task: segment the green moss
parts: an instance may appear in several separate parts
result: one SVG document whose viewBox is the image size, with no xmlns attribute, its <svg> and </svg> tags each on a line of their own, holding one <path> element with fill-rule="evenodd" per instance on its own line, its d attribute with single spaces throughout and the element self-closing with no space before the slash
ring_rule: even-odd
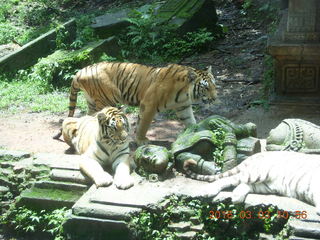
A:
<svg viewBox="0 0 320 240">
<path fill-rule="evenodd" d="M 82 196 L 84 192 L 82 191 L 74 191 L 70 190 L 66 191 L 57 189 L 43 189 L 34 187 L 32 189 L 24 191 L 21 195 L 22 199 L 23 197 L 30 198 L 35 198 L 50 199 L 60 201 L 76 201 Z"/>
</svg>

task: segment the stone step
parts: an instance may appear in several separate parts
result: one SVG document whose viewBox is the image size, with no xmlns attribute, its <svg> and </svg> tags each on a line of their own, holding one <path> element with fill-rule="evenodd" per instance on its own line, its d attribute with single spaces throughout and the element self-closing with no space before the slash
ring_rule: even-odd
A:
<svg viewBox="0 0 320 240">
<path fill-rule="evenodd" d="M 122 221 L 129 221 L 131 215 L 140 212 L 142 209 L 138 207 L 129 207 L 123 206 L 109 205 L 105 203 L 93 202 L 91 201 L 91 197 L 97 193 L 100 195 L 101 199 L 107 199 L 113 195 L 105 195 L 101 194 L 101 188 L 97 189 L 94 184 L 75 204 L 72 208 L 72 213 L 77 216 L 93 218 L 97 218 L 104 219 Z M 128 196 L 123 196 L 124 199 L 127 199 L 127 201 L 131 201 L 126 197 Z M 124 193 L 128 190 L 118 190 Z M 112 188 L 113 186 L 108 187 Z"/>
<path fill-rule="evenodd" d="M 68 182 L 64 182 L 46 181 L 39 181 L 34 184 L 35 187 L 38 188 L 44 189 L 48 188 L 57 189 L 68 191 L 86 191 L 88 188 L 88 186 L 83 184 L 72 183 Z"/>
<path fill-rule="evenodd" d="M 44 188 L 32 187 L 33 188 L 23 191 L 20 196 L 21 198 L 18 204 L 19 206 L 23 205 L 26 206 L 35 207 L 41 209 L 52 209 L 64 207 L 68 207 L 71 208 L 79 198 L 83 195 L 85 191 L 65 190 L 48 188 Z"/>
<path fill-rule="evenodd" d="M 176 232 L 177 237 L 182 240 L 188 240 L 195 239 L 197 233 L 192 231 L 187 231 L 189 232 L 177 233 Z"/>
<path fill-rule="evenodd" d="M 192 231 L 199 232 L 203 230 L 204 226 L 204 224 L 200 224 L 196 225 L 192 225 L 190 228 Z"/>
<path fill-rule="evenodd" d="M 190 230 L 191 224 L 190 222 L 182 222 L 184 221 L 176 223 L 171 223 L 168 225 L 168 229 L 174 232 L 185 232 L 189 230 Z"/>
<path fill-rule="evenodd" d="M 293 220 L 289 222 L 289 226 L 292 230 L 294 235 L 296 236 L 310 238 L 320 239 L 320 222 L 304 221 L 299 220 L 297 219 L 293 219 Z"/>
<path fill-rule="evenodd" d="M 84 217 L 78 216 L 71 214 L 70 218 L 64 224 L 64 232 L 72 239 L 107 239 L 114 240 L 125 240 L 129 239 L 129 230 L 126 222 L 122 221 L 113 220 L 97 218 Z"/>
<path fill-rule="evenodd" d="M 288 240 L 317 240 L 320 238 L 315 239 L 317 238 L 308 238 L 296 236 L 290 236 Z"/>
<path fill-rule="evenodd" d="M 19 160 L 24 158 L 28 158 L 32 155 L 28 152 L 22 151 L 5 150 L 0 150 L 0 159 L 15 160 Z"/>
<path fill-rule="evenodd" d="M 69 182 L 81 184 L 85 184 L 87 185 L 92 184 L 92 182 L 89 178 L 85 176 L 78 170 L 57 169 L 52 169 L 50 173 L 50 179 L 56 181 Z"/>
</svg>

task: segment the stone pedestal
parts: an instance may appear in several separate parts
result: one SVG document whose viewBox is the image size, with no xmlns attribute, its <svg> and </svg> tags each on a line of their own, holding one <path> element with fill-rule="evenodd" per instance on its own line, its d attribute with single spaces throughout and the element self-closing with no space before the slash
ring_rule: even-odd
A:
<svg viewBox="0 0 320 240">
<path fill-rule="evenodd" d="M 276 99 L 282 99 L 297 102 L 307 101 L 320 104 L 320 16 L 320 2 L 317 0 L 288 0 L 288 8 L 282 10 L 282 16 L 278 30 L 274 35 L 269 38 L 268 47 L 268 51 L 275 59 L 275 85 Z"/>
</svg>

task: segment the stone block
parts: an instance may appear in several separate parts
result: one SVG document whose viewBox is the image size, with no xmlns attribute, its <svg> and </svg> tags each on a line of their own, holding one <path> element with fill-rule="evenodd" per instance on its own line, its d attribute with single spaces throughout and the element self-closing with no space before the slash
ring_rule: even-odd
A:
<svg viewBox="0 0 320 240">
<path fill-rule="evenodd" d="M 188 240 L 195 239 L 197 233 L 192 231 L 187 231 L 189 232 L 177 233 L 176 234 L 178 238 L 179 239 L 184 240 Z"/>
<path fill-rule="evenodd" d="M 122 221 L 111 220 L 95 218 L 83 217 L 71 215 L 64 225 L 64 232 L 72 239 L 103 239 L 114 240 L 125 240 L 129 239 L 129 230 L 127 226 L 126 222 Z"/>
<path fill-rule="evenodd" d="M 96 203 L 91 201 L 91 197 L 96 193 L 97 189 L 94 184 L 75 204 L 72 208 L 72 213 L 77 216 L 93 218 L 106 219 L 120 221 L 129 221 L 131 215 L 139 212 L 143 209 L 135 207 L 130 207 L 111 205 Z M 104 195 L 102 199 L 112 197 L 108 195 Z M 122 190 L 123 193 L 128 190 Z"/>
<path fill-rule="evenodd" d="M 113 185 L 109 187 L 102 187 L 97 189 L 90 197 L 90 202 L 95 203 L 106 205 L 121 206 L 139 208 L 144 208 L 149 207 L 152 205 L 156 205 L 162 201 L 168 194 L 168 189 L 164 188 L 158 188 L 157 191 L 154 191 L 154 187 L 146 185 L 142 186 L 140 185 L 136 185 L 126 190 L 120 190 L 118 189 Z"/>
<path fill-rule="evenodd" d="M 270 37 L 268 43 L 268 51 L 275 59 L 275 94 L 274 101 L 279 102 L 290 103 L 295 102 L 296 104 L 301 103 L 316 104 L 320 102 L 320 62 L 319 57 L 320 53 L 319 49 L 320 35 L 320 25 L 318 20 L 320 19 L 320 2 L 316 0 L 311 0 L 306 2 L 301 0 L 289 0 L 288 10 L 284 10 L 282 16 L 277 32 Z"/>
<path fill-rule="evenodd" d="M 169 24 L 176 25 L 178 33 L 184 33 L 194 31 L 200 28 L 206 28 L 210 31 L 214 32 L 217 28 L 216 21 L 217 23 L 217 16 L 215 6 L 213 1 L 209 0 L 167 0 L 164 4 L 155 6 L 156 11 L 155 12 L 156 21 L 163 22 Z M 121 10 L 114 13 L 109 13 L 95 18 L 95 23 L 91 25 L 95 30 L 99 37 L 104 38 L 117 34 L 131 23 L 125 20 L 130 14 L 130 10 Z M 138 9 L 139 12 L 146 12 L 150 5 L 146 5 Z"/>
<path fill-rule="evenodd" d="M 199 232 L 203 230 L 204 226 L 204 224 L 200 224 L 196 225 L 192 225 L 190 228 L 192 231 Z"/>
<path fill-rule="evenodd" d="M 302 221 L 297 219 L 293 219 L 293 220 L 289 222 L 289 226 L 292 231 L 293 231 L 293 235 L 300 237 L 312 238 L 316 239 L 320 239 L 320 223 L 318 222 Z"/>
<path fill-rule="evenodd" d="M 120 11 L 112 13 L 108 13 L 104 15 L 96 17 L 93 24 L 90 26 L 93 28 L 100 38 L 107 38 L 117 34 L 118 33 L 126 27 L 129 26 L 129 22 L 124 19 L 128 17 L 128 15 L 129 10 L 120 10 Z"/>
<path fill-rule="evenodd" d="M 19 160 L 24 158 L 28 158 L 32 155 L 28 152 L 22 151 L 5 150 L 0 150 L 0 160 L 1 162 L 1 158 L 13 160 Z"/>
<path fill-rule="evenodd" d="M 87 185 L 72 183 L 68 182 L 64 182 L 46 181 L 45 180 L 37 182 L 33 185 L 37 188 L 46 189 L 52 188 L 53 189 L 58 189 L 66 191 L 85 191 L 88 189 Z"/>
<path fill-rule="evenodd" d="M 176 223 L 171 223 L 168 225 L 168 229 L 175 232 L 184 232 L 189 230 L 191 226 L 191 223 L 189 222 L 180 222 Z"/>
<path fill-rule="evenodd" d="M 249 138 L 245 138 L 238 140 L 237 145 L 237 153 L 244 154 L 248 156 L 250 156 L 256 153 L 261 152 L 261 146 L 260 141 L 258 138 L 252 137 L 247 137 Z"/>
<path fill-rule="evenodd" d="M 210 31 L 214 32 L 217 28 L 216 24 L 217 20 L 217 16 L 214 1 L 206 0 L 168 0 L 161 6 L 157 12 L 156 17 L 161 21 L 168 22 L 169 24 L 173 24 L 177 25 L 177 32 L 184 33 L 194 31 L 200 28 L 206 28 Z"/>
<path fill-rule="evenodd" d="M 54 180 L 55 181 L 70 182 L 75 183 L 84 184 L 88 185 L 93 183 L 92 182 L 89 178 L 85 176 L 78 170 L 59 169 L 52 169 L 52 170 L 50 173 L 50 179 Z"/>
<path fill-rule="evenodd" d="M 30 189 L 26 190 L 21 193 L 19 203 L 18 201 L 18 206 L 28 206 L 32 208 L 42 209 L 46 209 L 46 210 L 65 207 L 71 208 L 79 198 L 83 195 L 84 191 L 65 190 L 49 188 L 43 188 L 33 187 Z"/>
<path fill-rule="evenodd" d="M 45 165 L 49 167 L 58 169 L 75 170 L 79 170 L 79 164 L 80 156 L 78 155 L 57 154 L 47 153 L 38 153 L 34 155 L 35 158 L 33 163 L 36 167 L 37 166 Z"/>
<path fill-rule="evenodd" d="M 46 56 L 54 50 L 56 46 L 56 30 L 51 30 L 32 41 L 28 43 L 16 51 L 10 54 L 5 56 L 0 59 L 0 71 L 5 72 L 9 72 L 29 67 L 35 64 L 38 60 L 38 59 Z M 75 39 L 76 33 L 76 29 L 75 20 L 73 19 L 63 24 L 65 28 L 69 33 L 70 42 Z"/>
</svg>

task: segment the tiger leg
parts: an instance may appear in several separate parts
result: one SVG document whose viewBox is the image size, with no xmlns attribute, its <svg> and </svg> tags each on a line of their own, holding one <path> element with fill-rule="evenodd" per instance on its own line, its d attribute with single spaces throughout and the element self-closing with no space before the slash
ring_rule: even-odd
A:
<svg viewBox="0 0 320 240">
<path fill-rule="evenodd" d="M 183 122 L 186 127 L 187 127 L 193 124 L 196 124 L 196 120 L 195 120 L 193 112 L 192 107 L 191 105 L 187 106 L 180 107 L 175 110 L 176 112 L 177 117 Z"/>
<path fill-rule="evenodd" d="M 81 160 L 80 161 L 80 170 L 87 175 L 90 179 L 94 181 L 95 185 L 98 187 L 105 186 L 109 186 L 112 182 L 113 181 L 112 177 L 109 173 L 105 172 L 101 165 L 95 160 L 86 156 L 82 156 Z"/>
<path fill-rule="evenodd" d="M 62 124 L 61 134 L 63 135 L 64 140 L 69 146 L 74 147 L 72 143 L 72 140 L 76 137 L 77 133 L 77 124 L 78 120 L 77 118 L 69 117 L 65 119 Z"/>
<path fill-rule="evenodd" d="M 245 199 L 248 193 L 252 191 L 252 189 L 249 185 L 245 183 L 241 183 L 233 190 L 232 195 L 232 202 L 236 203 L 240 203 L 244 202 Z"/>
<path fill-rule="evenodd" d="M 138 145 L 144 145 L 148 143 L 150 141 L 149 140 L 146 136 L 146 134 L 151 123 L 153 119 L 156 112 L 156 108 L 153 107 L 149 105 L 150 106 L 146 106 L 146 104 L 142 104 L 144 103 L 140 104 L 140 109 L 139 116 L 136 133 L 136 141 Z"/>
<path fill-rule="evenodd" d="M 130 175 L 130 162 L 129 153 L 121 156 L 113 163 L 113 168 L 115 169 L 114 182 L 117 188 L 122 189 L 127 189 L 134 185 L 133 179 Z"/>
<path fill-rule="evenodd" d="M 209 194 L 209 196 L 217 196 L 213 199 L 216 200 L 222 200 L 220 195 L 219 194 L 222 190 L 229 187 L 236 186 L 240 183 L 240 174 L 236 174 L 236 175 L 228 177 L 223 178 L 218 180 L 214 182 L 209 184 L 209 188 L 208 191 L 210 191 Z"/>
<path fill-rule="evenodd" d="M 88 109 L 87 115 L 93 116 L 92 115 L 96 112 L 97 112 L 96 108 L 96 104 L 94 100 L 85 92 L 84 91 L 84 95 L 87 103 Z"/>
</svg>

